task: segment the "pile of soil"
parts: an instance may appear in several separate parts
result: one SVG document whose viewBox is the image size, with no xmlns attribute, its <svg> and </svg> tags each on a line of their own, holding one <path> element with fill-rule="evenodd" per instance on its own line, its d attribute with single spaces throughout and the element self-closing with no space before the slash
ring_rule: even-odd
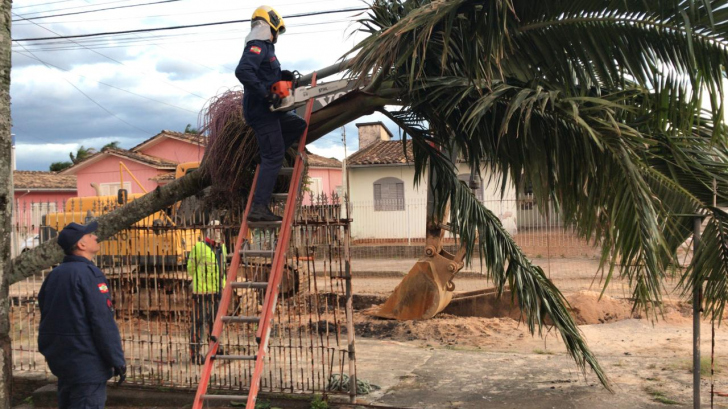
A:
<svg viewBox="0 0 728 409">
<path fill-rule="evenodd" d="M 429 320 L 398 321 L 383 319 L 371 316 L 370 309 L 376 303 L 374 298 L 370 298 L 359 304 L 366 309 L 355 313 L 355 326 L 357 336 L 396 341 L 412 341 L 426 346 L 465 347 L 494 350 L 530 350 L 543 347 L 543 340 L 537 336 L 533 338 L 523 322 L 507 317 L 484 317 L 458 316 L 441 313 Z M 570 305 L 572 314 L 579 325 L 603 324 L 631 318 L 642 318 L 640 313 L 632 313 L 632 301 L 603 296 L 600 299 L 600 293 L 591 291 L 580 291 L 566 297 Z M 664 314 L 659 317 L 660 321 L 674 323 L 689 322 L 691 315 L 691 306 L 679 303 L 667 303 L 664 308 Z M 545 327 L 544 331 L 550 331 L 550 336 L 556 335 L 552 329 Z M 382 303 L 385 297 L 381 297 Z"/>
</svg>

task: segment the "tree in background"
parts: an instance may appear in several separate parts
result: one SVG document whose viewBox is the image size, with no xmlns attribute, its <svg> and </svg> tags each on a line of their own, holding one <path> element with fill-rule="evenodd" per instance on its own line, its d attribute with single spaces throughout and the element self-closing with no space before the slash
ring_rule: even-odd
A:
<svg viewBox="0 0 728 409">
<path fill-rule="evenodd" d="M 198 129 L 192 127 L 191 124 L 187 124 L 185 128 L 184 133 L 198 134 L 200 133 Z"/>
<path fill-rule="evenodd" d="M 49 170 L 53 172 L 59 172 L 68 168 L 72 166 L 73 164 L 72 162 L 66 161 L 59 161 L 57 162 L 52 162 L 49 167 Z"/>
<path fill-rule="evenodd" d="M 82 144 L 78 149 L 76 153 L 70 152 L 69 156 L 73 164 L 76 164 L 82 161 L 96 153 L 98 153 L 96 149 L 91 147 L 86 149 Z"/>
<path fill-rule="evenodd" d="M 118 141 L 113 141 L 111 142 L 106 144 L 102 146 L 101 151 L 102 151 L 108 148 L 109 149 L 120 149 L 120 145 L 119 147 L 120 142 Z"/>
</svg>

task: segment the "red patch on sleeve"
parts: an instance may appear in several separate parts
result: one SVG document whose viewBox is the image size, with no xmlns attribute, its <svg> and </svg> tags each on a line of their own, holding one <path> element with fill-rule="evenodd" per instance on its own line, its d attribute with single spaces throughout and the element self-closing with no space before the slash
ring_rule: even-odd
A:
<svg viewBox="0 0 728 409">
<path fill-rule="evenodd" d="M 250 52 L 257 54 L 260 54 L 261 52 L 261 48 L 256 46 L 252 46 L 250 49 Z"/>
<path fill-rule="evenodd" d="M 98 284 L 99 291 L 102 293 L 108 293 L 109 291 L 107 285 L 103 283 L 99 283 L 101 284 Z"/>
</svg>

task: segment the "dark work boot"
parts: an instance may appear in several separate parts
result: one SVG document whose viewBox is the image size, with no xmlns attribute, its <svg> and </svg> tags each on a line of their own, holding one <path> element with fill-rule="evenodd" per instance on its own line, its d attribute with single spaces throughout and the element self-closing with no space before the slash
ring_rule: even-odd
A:
<svg viewBox="0 0 728 409">
<path fill-rule="evenodd" d="M 248 215 L 247 220 L 250 222 L 277 222 L 282 221 L 282 217 L 275 215 L 267 206 L 253 203 L 249 214 Z"/>
</svg>

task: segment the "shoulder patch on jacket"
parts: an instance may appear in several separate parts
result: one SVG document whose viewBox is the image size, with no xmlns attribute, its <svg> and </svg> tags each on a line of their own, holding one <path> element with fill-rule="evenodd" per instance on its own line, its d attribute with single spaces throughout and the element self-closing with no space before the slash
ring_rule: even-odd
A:
<svg viewBox="0 0 728 409">
<path fill-rule="evenodd" d="M 261 48 L 257 46 L 253 46 L 250 48 L 250 52 L 257 54 L 260 54 L 262 50 L 261 49 Z"/>
<path fill-rule="evenodd" d="M 100 292 L 103 293 L 107 293 L 109 292 L 108 287 L 105 283 L 99 283 L 98 286 Z"/>
</svg>

